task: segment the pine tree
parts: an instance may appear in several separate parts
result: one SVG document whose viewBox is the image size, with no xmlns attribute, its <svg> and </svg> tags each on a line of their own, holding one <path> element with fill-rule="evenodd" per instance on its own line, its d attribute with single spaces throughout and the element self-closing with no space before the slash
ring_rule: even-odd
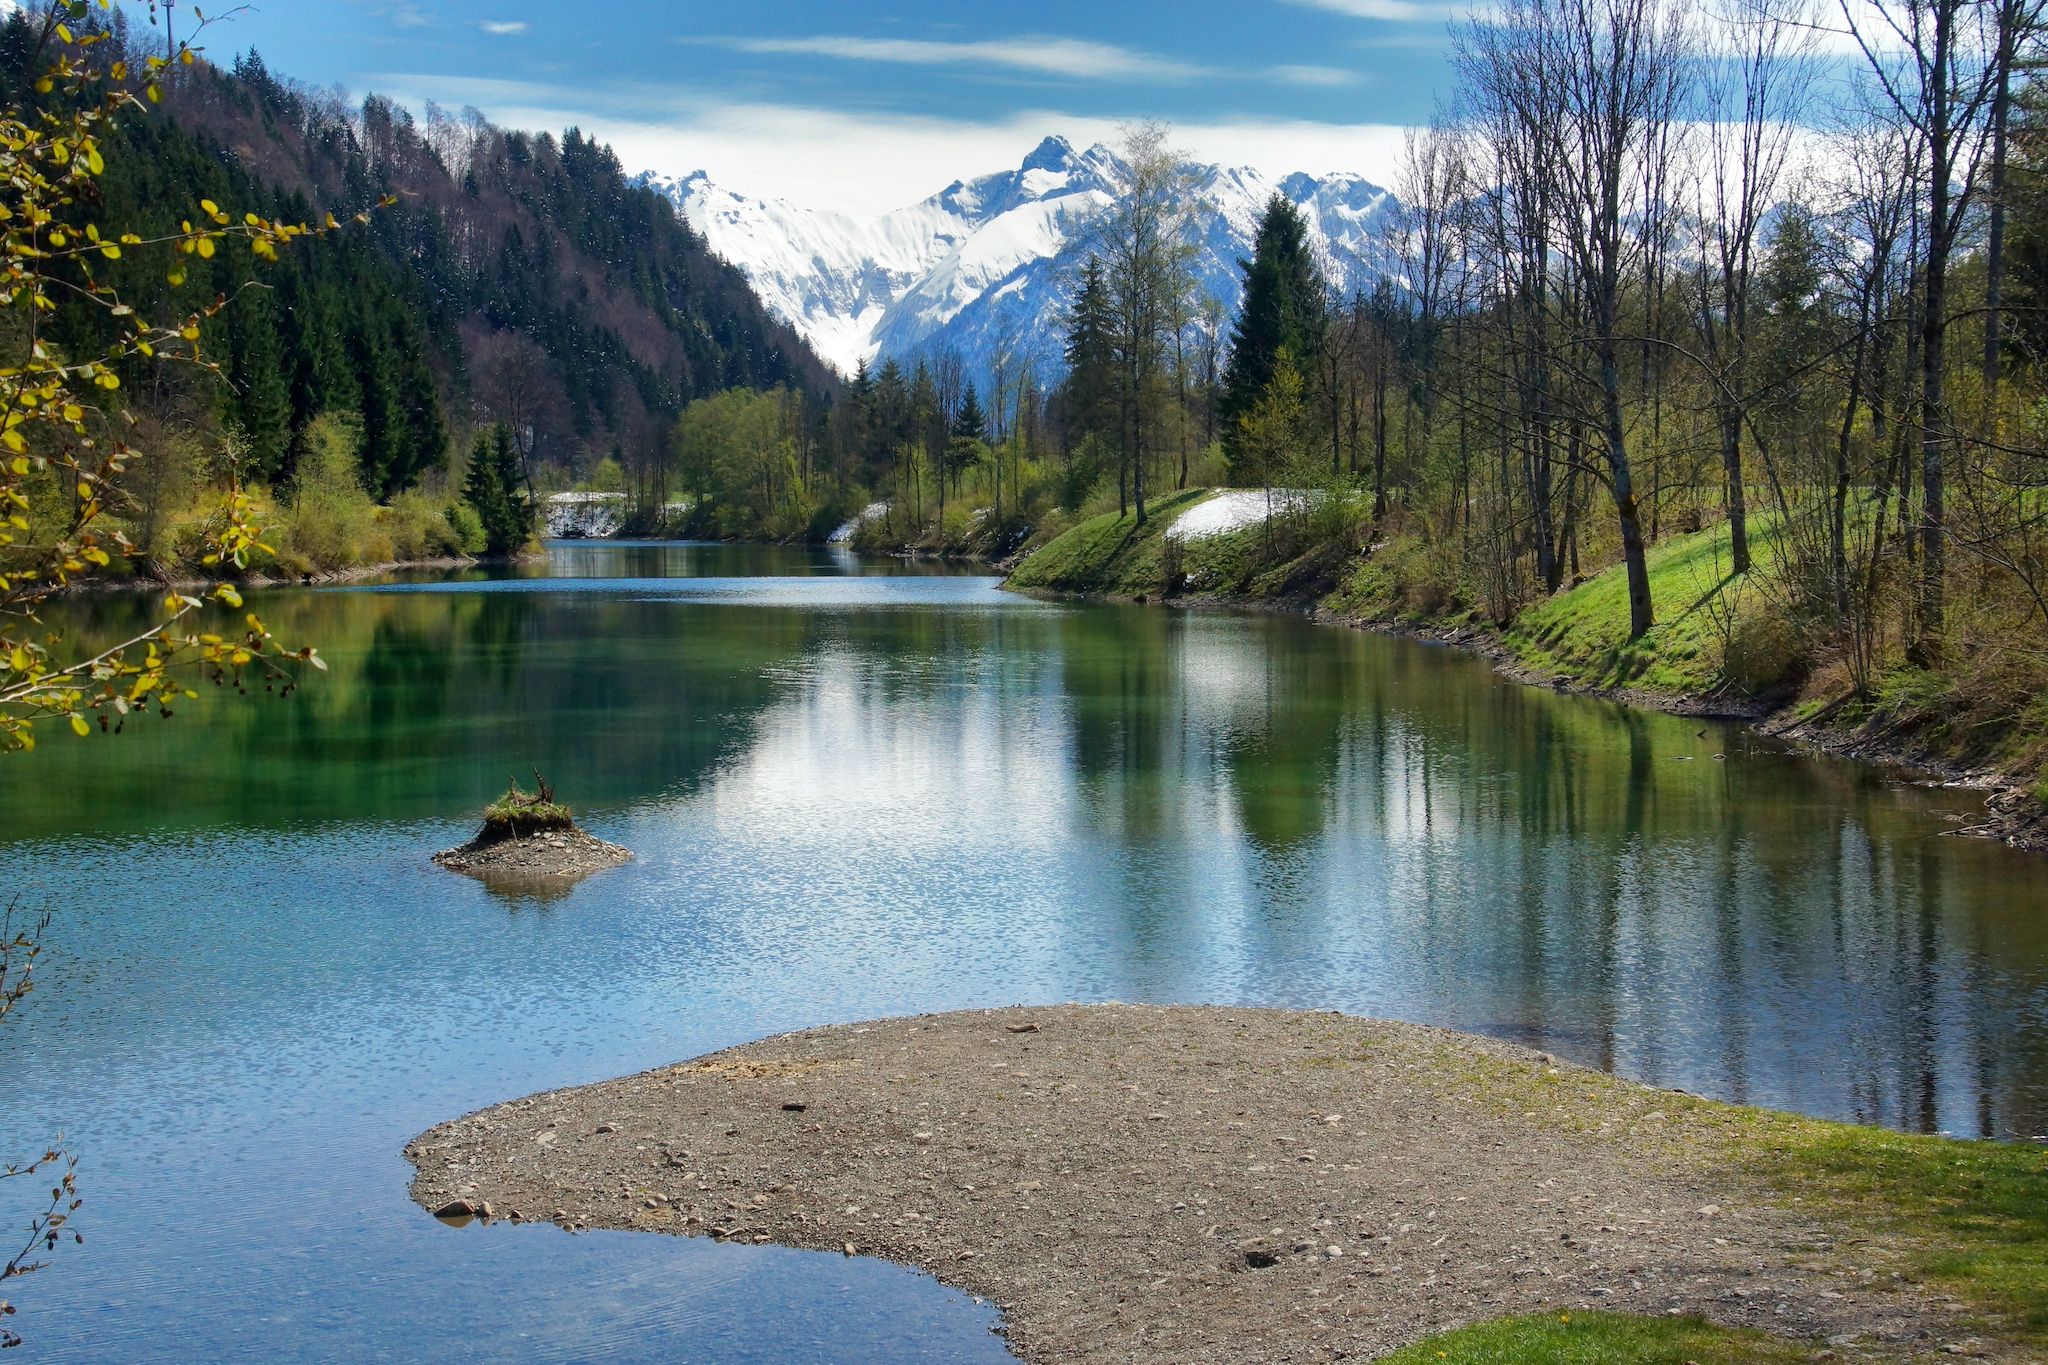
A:
<svg viewBox="0 0 2048 1365">
<path fill-rule="evenodd" d="M 951 431 L 953 437 L 982 441 L 986 439 L 987 419 L 978 397 L 976 386 L 970 380 L 966 385 Z"/>
<path fill-rule="evenodd" d="M 1114 427 L 1116 368 L 1110 298 L 1100 259 L 1092 254 L 1084 267 L 1081 284 L 1068 315 L 1064 357 L 1068 370 L 1064 409 L 1065 423 L 1071 444 L 1091 433 L 1106 433 Z"/>
<path fill-rule="evenodd" d="M 1234 331 L 1220 406 L 1226 453 L 1235 471 L 1244 459 L 1239 420 L 1265 398 L 1273 382 L 1278 354 L 1284 349 L 1300 364 L 1319 353 L 1325 326 L 1325 285 L 1309 244 L 1307 222 L 1296 205 L 1277 193 L 1269 201 L 1259 222 L 1252 260 L 1239 262 L 1245 279 L 1242 309 Z"/>
<path fill-rule="evenodd" d="M 363 486 L 377 493 L 388 487 L 394 468 L 400 464 L 399 446 L 403 438 L 403 414 L 399 408 L 389 352 L 380 327 L 368 321 L 351 336 L 351 350 L 360 402 L 363 436 L 359 454 Z"/>
<path fill-rule="evenodd" d="M 981 406 L 975 386 L 970 380 L 965 387 L 955 418 L 950 429 L 946 452 L 946 466 L 957 483 L 963 474 L 986 457 L 986 416 Z"/>
<path fill-rule="evenodd" d="M 248 475 L 263 482 L 274 482 L 285 472 L 287 451 L 293 431 L 291 399 L 272 304 L 266 291 L 253 291 L 232 314 L 231 377 L 237 387 L 231 408 L 247 442 Z"/>
<path fill-rule="evenodd" d="M 494 447 L 495 433 L 504 431 L 502 425 L 479 433 L 474 440 L 463 485 L 463 496 L 475 512 L 484 530 L 486 553 L 500 553 L 498 542 L 506 514 L 504 494 L 498 475 Z"/>
<path fill-rule="evenodd" d="M 437 385 L 425 359 L 416 330 L 401 321 L 396 331 L 393 353 L 397 373 L 396 404 L 401 422 L 401 436 L 396 450 L 397 458 L 382 488 L 386 498 L 414 486 L 425 472 L 444 463 L 447 451 L 447 438 L 442 419 Z"/>
<path fill-rule="evenodd" d="M 523 547 L 531 537 L 535 510 L 525 494 L 523 469 L 508 428 L 502 422 L 476 436 L 462 494 L 477 514 L 485 532 L 485 554 L 497 556 L 513 553 Z"/>
</svg>

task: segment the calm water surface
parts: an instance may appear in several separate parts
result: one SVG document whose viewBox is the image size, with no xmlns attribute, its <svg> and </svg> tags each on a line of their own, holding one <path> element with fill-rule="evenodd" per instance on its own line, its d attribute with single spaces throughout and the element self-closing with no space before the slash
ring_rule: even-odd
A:
<svg viewBox="0 0 2048 1365">
<path fill-rule="evenodd" d="M 533 1090 L 597 1080 L 791 1028 L 893 1013 L 1074 998 L 1316 1005 L 1497 1033 L 1663 1086 L 1909 1129 L 2021 1138 L 2048 1131 L 2048 862 L 1944 834 L 1970 797 L 1898 785 L 1870 768 L 1787 754 L 1740 732 L 1517 687 L 1453 652 L 1264 616 L 1043 603 L 997 592 L 993 580 L 802 550 L 567 544 L 522 576 L 446 575 L 359 589 L 268 594 L 254 603 L 284 638 L 316 641 L 334 666 L 292 699 L 204 700 L 177 721 L 85 743 L 51 732 L 35 754 L 0 761 L 7 889 L 60 911 L 38 994 L 0 1034 L 8 1156 L 61 1128 L 81 1151 L 87 1243 L 19 1287 L 28 1358 L 292 1357 L 1003 1360 L 988 1308 L 910 1272 L 871 1261 L 660 1237 L 443 1227 L 407 1202 L 403 1142 L 442 1119 Z M 538 764 L 599 835 L 633 846 L 639 860 L 550 900 L 498 894 L 425 861 L 467 835 L 478 805 Z M 116 630 L 138 607 L 115 598 L 66 604 L 78 631 Z"/>
</svg>

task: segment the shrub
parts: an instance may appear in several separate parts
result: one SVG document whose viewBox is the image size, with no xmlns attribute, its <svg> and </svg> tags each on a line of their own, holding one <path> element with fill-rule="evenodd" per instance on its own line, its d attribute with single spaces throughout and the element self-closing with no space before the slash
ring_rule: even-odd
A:
<svg viewBox="0 0 2048 1365">
<path fill-rule="evenodd" d="M 486 533 L 481 520 L 474 509 L 465 501 L 457 501 L 445 506 L 443 513 L 460 553 L 471 556 L 481 555 L 487 547 Z"/>
<path fill-rule="evenodd" d="M 1737 614 L 1726 639 L 1723 669 L 1727 681 L 1747 691 L 1768 691 L 1792 680 L 1801 670 L 1805 657 L 1799 631 L 1783 612 L 1768 604 L 1749 602 Z"/>
</svg>

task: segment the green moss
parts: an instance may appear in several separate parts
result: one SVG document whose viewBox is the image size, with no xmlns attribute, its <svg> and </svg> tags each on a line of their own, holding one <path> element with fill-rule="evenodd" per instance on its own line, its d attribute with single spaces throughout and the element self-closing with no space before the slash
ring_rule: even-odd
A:
<svg viewBox="0 0 2048 1365">
<path fill-rule="evenodd" d="M 485 833 L 499 836 L 526 837 L 536 833 L 574 828 L 574 823 L 569 808 L 558 804 L 546 803 L 521 807 L 501 801 L 487 808 L 485 814 Z"/>
<path fill-rule="evenodd" d="M 1609 1365 L 1786 1365 L 1813 1360 L 1813 1346 L 1751 1332 L 1719 1328 L 1696 1318 L 1650 1318 L 1602 1313 L 1558 1312 L 1504 1318 L 1438 1334 L 1382 1358 L 1386 1365 Z"/>
</svg>

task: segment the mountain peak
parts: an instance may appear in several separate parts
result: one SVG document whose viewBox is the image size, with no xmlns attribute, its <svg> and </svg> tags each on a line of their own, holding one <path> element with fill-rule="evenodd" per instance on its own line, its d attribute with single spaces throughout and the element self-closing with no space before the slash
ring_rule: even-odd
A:
<svg viewBox="0 0 2048 1365">
<path fill-rule="evenodd" d="M 1098 143 L 1081 150 L 1063 136 L 1044 136 L 1017 168 L 954 181 L 932 197 L 887 214 L 868 218 L 728 193 L 698 174 L 663 185 L 711 246 L 743 269 L 771 313 L 791 325 L 843 374 L 861 364 L 952 349 L 979 375 L 1001 354 L 1024 359 L 1049 377 L 1057 368 L 1067 287 L 1080 247 L 1069 224 L 1122 193 L 1128 170 L 1112 148 Z M 1242 285 L 1237 262 L 1250 253 L 1259 215 L 1274 192 L 1282 188 L 1308 211 L 1310 236 L 1334 286 L 1347 295 L 1397 273 L 1384 237 L 1390 197 L 1351 177 L 1288 176 L 1280 182 L 1251 167 L 1188 166 L 1204 185 L 1192 265 L 1201 291 L 1234 308 Z"/>
<path fill-rule="evenodd" d="M 1070 164 L 1074 151 L 1071 143 L 1062 136 L 1056 134 L 1045 137 L 1024 160 L 1020 168 L 1025 171 L 1036 170 L 1063 170 Z"/>
</svg>

